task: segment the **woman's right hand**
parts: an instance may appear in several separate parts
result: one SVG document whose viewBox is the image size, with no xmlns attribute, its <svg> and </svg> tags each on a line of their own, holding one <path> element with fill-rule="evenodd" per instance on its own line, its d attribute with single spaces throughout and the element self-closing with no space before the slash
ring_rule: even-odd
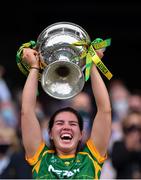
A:
<svg viewBox="0 0 141 180">
<path fill-rule="evenodd" d="M 39 68 L 39 56 L 37 51 L 30 48 L 24 48 L 23 51 L 22 59 L 31 67 L 35 67 Z"/>
</svg>

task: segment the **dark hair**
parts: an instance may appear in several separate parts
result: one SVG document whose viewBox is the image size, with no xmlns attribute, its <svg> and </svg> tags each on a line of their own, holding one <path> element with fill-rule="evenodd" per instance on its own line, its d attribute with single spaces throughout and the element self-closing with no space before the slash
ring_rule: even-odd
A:
<svg viewBox="0 0 141 180">
<path fill-rule="evenodd" d="M 58 110 L 54 113 L 50 119 L 48 128 L 50 132 L 53 126 L 55 117 L 60 113 L 63 112 L 71 112 L 72 113 L 77 117 L 80 130 L 81 132 L 83 129 L 83 121 L 81 116 L 77 111 L 70 107 L 64 107 L 66 108 L 62 108 Z"/>
<path fill-rule="evenodd" d="M 124 134 L 128 134 L 128 133 L 136 131 L 140 131 L 141 133 L 141 125 L 140 125 L 136 123 L 129 123 L 131 124 L 128 123 L 129 119 L 132 115 L 134 115 L 138 116 L 138 117 L 141 121 L 141 112 L 137 111 L 132 109 L 133 110 L 130 110 L 127 116 L 123 118 L 122 123 L 122 127 Z"/>
</svg>

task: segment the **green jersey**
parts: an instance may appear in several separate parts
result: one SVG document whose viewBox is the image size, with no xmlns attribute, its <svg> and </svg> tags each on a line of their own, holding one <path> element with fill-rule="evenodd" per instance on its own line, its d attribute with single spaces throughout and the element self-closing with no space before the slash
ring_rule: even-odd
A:
<svg viewBox="0 0 141 180">
<path fill-rule="evenodd" d="M 26 158 L 26 159 L 31 166 L 33 166 L 32 173 L 33 171 L 33 178 L 38 179 L 100 179 L 101 169 L 103 164 L 106 157 L 102 157 L 98 152 L 93 144 L 93 142 L 89 139 L 86 144 L 83 150 L 74 155 L 69 155 L 57 156 L 57 155 L 54 150 L 49 150 L 47 146 L 43 143 L 40 146 L 34 157 L 30 158 Z"/>
</svg>

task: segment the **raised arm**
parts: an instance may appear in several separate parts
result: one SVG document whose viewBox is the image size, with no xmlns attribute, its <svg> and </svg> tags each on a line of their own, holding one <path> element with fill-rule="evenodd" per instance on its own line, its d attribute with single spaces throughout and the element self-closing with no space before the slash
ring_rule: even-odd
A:
<svg viewBox="0 0 141 180">
<path fill-rule="evenodd" d="M 37 118 L 36 117 L 35 109 L 36 105 L 37 92 L 38 80 L 38 69 L 35 69 L 31 68 L 25 84 L 24 87 L 22 96 L 22 100 L 21 119 L 21 126 L 23 143 L 26 153 L 26 154 L 28 157 L 32 157 L 35 153 L 39 145 L 41 144 L 42 140 L 42 136 L 40 126 Z M 26 47 L 23 51 L 23 60 L 27 62 L 30 66 L 30 67 L 34 67 L 39 68 L 39 61 L 37 57 L 37 52 L 34 50 L 27 48 Z"/>
<path fill-rule="evenodd" d="M 91 133 L 91 138 L 93 141 L 97 149 L 102 156 L 104 156 L 107 151 L 108 146 L 110 138 L 111 132 L 111 108 L 110 101 L 106 86 L 105 86 L 104 82 L 101 77 L 95 65 L 93 64 L 91 71 L 91 84 L 93 92 L 97 107 L 97 112 L 93 122 L 93 125 Z M 98 52 L 99 57 L 101 57 L 103 56 L 102 52 Z"/>
</svg>

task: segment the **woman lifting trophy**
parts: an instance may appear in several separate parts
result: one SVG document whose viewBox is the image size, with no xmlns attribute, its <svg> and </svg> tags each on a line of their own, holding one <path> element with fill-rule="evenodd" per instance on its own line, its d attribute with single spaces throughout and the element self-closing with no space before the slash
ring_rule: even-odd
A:
<svg viewBox="0 0 141 180">
<path fill-rule="evenodd" d="M 43 30 L 37 39 L 37 42 L 31 41 L 22 45 L 17 53 L 17 64 L 21 71 L 27 75 L 27 78 L 22 92 L 21 115 L 21 123 L 22 139 L 25 151 L 25 156 L 27 161 L 32 167 L 33 178 L 38 179 L 100 179 L 100 176 L 103 164 L 107 157 L 108 146 L 111 134 L 111 107 L 109 95 L 104 82 L 97 68 L 97 66 L 108 79 L 111 79 L 112 75 L 101 60 L 105 48 L 110 45 L 110 39 L 103 40 L 98 38 L 91 42 L 90 38 L 84 29 L 75 24 L 66 22 L 60 22 L 52 25 Z M 48 129 L 51 146 L 48 146 L 43 138 L 39 120 L 36 113 L 37 91 L 38 81 L 40 81 L 44 91 L 51 96 L 57 99 L 66 99 L 71 98 L 79 93 L 82 89 L 89 77 L 91 77 L 91 86 L 96 105 L 97 112 L 93 119 L 92 127 L 88 139 L 84 142 L 84 146 L 81 145 L 85 127 L 83 118 L 79 112 L 70 107 L 62 108 L 53 113 L 49 120 Z"/>
</svg>

